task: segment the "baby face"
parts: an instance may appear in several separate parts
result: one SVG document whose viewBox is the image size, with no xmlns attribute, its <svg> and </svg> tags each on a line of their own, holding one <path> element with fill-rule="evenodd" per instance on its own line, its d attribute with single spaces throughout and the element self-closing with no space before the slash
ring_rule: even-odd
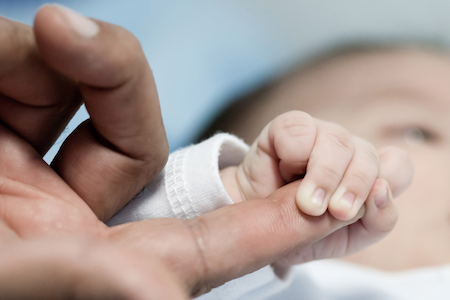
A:
<svg viewBox="0 0 450 300">
<path fill-rule="evenodd" d="M 286 80 L 275 88 L 247 118 L 256 126 L 246 126 L 247 130 L 240 133 L 250 142 L 259 130 L 276 115 L 289 110 L 303 110 L 315 117 L 343 125 L 352 133 L 371 141 L 377 148 L 387 145 L 394 145 L 405 149 L 410 153 L 415 164 L 415 177 L 411 187 L 395 201 L 401 215 L 396 228 L 385 240 L 345 260 L 355 262 L 390 271 L 450 263 L 450 180 L 450 55 L 436 52 L 403 49 L 405 50 L 387 50 L 345 55 L 322 63 Z"/>
</svg>

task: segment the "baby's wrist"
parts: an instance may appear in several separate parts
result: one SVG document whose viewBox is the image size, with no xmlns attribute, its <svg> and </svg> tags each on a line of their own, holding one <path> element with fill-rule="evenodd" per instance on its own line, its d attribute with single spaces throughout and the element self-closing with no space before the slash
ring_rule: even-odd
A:
<svg viewBox="0 0 450 300">
<path fill-rule="evenodd" d="M 237 176 L 237 171 L 238 167 L 236 166 L 231 166 L 220 170 L 220 173 L 221 179 L 226 191 L 234 203 L 242 202 L 244 199 L 241 192 L 240 187 L 238 183 Z"/>
</svg>

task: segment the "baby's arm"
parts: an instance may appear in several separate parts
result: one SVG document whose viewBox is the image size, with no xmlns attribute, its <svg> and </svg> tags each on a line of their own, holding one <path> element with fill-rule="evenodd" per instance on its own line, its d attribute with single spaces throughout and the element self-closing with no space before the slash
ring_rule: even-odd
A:
<svg viewBox="0 0 450 300">
<path fill-rule="evenodd" d="M 224 185 L 234 202 L 266 197 L 282 186 L 305 175 L 298 189 L 296 198 L 299 208 L 305 213 L 315 216 L 321 215 L 328 209 L 333 216 L 341 220 L 349 220 L 355 217 L 362 206 L 371 193 L 379 196 L 377 201 L 380 206 L 387 200 L 388 187 L 383 191 L 373 188 L 376 180 L 380 175 L 380 158 L 378 153 L 372 145 L 364 140 L 353 136 L 341 126 L 315 119 L 303 112 L 297 111 L 292 111 L 279 116 L 266 126 L 247 154 L 243 162 L 238 166 L 224 169 L 221 174 Z M 396 192 L 400 192 L 405 187 L 409 186 L 410 178 L 401 178 L 396 184 Z M 394 148 L 389 148 L 389 155 L 405 157 L 404 151 Z"/>
</svg>

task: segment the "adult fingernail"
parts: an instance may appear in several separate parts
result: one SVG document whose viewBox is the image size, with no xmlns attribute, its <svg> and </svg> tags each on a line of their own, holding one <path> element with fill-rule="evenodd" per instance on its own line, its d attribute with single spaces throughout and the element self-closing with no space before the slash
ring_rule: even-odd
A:
<svg viewBox="0 0 450 300">
<path fill-rule="evenodd" d="M 343 206 L 350 210 L 352 208 L 355 201 L 355 195 L 352 193 L 345 193 L 341 198 L 339 202 L 339 205 Z"/>
<path fill-rule="evenodd" d="M 384 189 L 381 193 L 375 196 L 375 201 L 374 199 L 375 205 L 376 205 L 378 209 L 382 209 L 386 207 L 388 203 L 388 200 L 387 189 Z"/>
<path fill-rule="evenodd" d="M 87 38 L 88 39 L 92 38 L 97 35 L 100 29 L 98 25 L 93 21 L 66 7 L 58 4 L 52 4 L 51 6 L 56 8 L 64 15 L 65 19 L 69 22 L 70 26 L 74 31 L 78 35 L 83 38 Z"/>
</svg>

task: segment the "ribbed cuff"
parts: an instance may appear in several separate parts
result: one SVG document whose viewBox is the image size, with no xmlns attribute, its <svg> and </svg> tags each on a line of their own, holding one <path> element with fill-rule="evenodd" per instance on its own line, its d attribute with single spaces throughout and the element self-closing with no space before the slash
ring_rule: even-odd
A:
<svg viewBox="0 0 450 300">
<path fill-rule="evenodd" d="M 165 187 L 168 199 L 176 217 L 186 219 L 193 218 L 226 205 L 233 203 L 226 191 L 220 177 L 220 169 L 230 166 L 237 165 L 241 163 L 249 147 L 241 140 L 234 136 L 229 134 L 221 133 L 199 144 L 182 149 L 173 153 L 170 157 L 166 167 Z"/>
</svg>

